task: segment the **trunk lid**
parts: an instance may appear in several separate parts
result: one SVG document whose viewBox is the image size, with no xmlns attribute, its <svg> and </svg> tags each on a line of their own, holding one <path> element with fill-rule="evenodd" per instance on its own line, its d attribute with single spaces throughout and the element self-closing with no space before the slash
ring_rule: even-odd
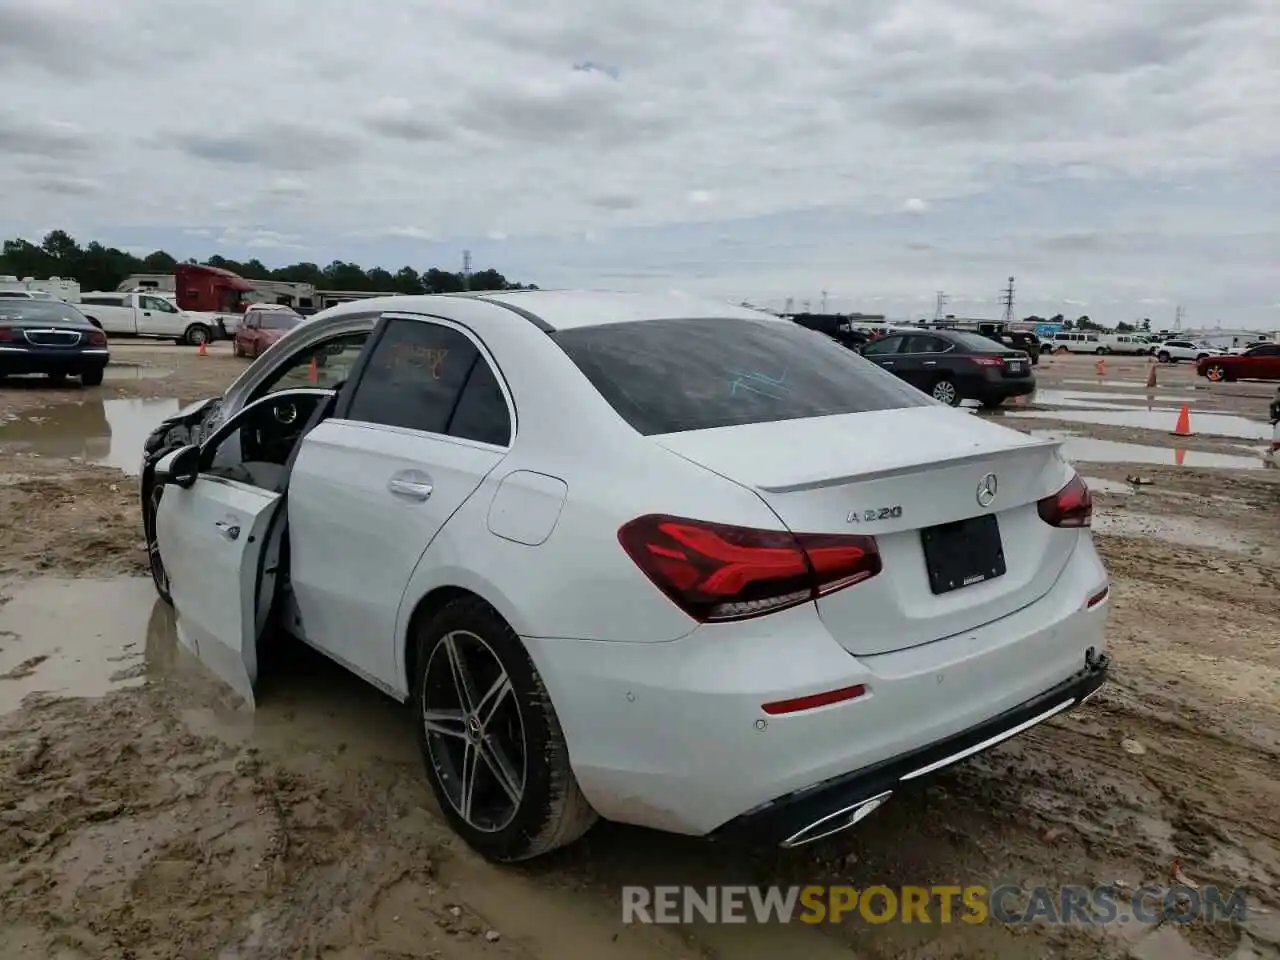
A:
<svg viewBox="0 0 1280 960">
<path fill-rule="evenodd" d="M 653 437 L 666 449 L 755 491 L 793 532 L 875 535 L 885 568 L 874 579 L 817 600 L 819 615 L 838 642 L 855 655 L 873 655 L 923 644 L 968 630 L 1009 614 L 1037 600 L 1052 588 L 1075 547 L 1079 531 L 1054 529 L 1040 519 L 1035 502 L 1059 490 L 1067 478 L 1057 441 L 1039 440 L 957 410 L 930 406 L 726 427 Z M 1007 572 L 937 595 L 931 586 L 921 531 L 983 515 L 995 515 Z M 986 507 L 979 503 L 978 487 L 990 473 L 997 478 L 996 496 Z"/>
</svg>

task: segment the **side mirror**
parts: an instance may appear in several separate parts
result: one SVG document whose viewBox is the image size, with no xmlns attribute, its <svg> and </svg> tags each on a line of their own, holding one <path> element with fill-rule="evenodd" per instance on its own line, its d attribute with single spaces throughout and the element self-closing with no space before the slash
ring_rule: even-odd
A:
<svg viewBox="0 0 1280 960">
<path fill-rule="evenodd" d="M 162 485 L 175 485 L 186 489 L 193 486 L 198 476 L 201 450 L 199 446 L 194 444 L 184 446 L 166 455 L 156 464 L 155 471 L 156 483 Z"/>
</svg>

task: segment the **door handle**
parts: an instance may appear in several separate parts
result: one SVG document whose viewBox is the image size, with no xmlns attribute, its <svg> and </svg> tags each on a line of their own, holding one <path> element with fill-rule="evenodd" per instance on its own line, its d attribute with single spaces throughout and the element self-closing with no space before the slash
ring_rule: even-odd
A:
<svg viewBox="0 0 1280 960">
<path fill-rule="evenodd" d="M 232 541 L 237 540 L 240 534 L 240 526 L 223 521 L 217 521 L 214 525 L 225 538 Z"/>
<path fill-rule="evenodd" d="M 884 366 L 889 367 L 894 365 L 892 361 L 881 361 L 881 365 Z"/>
<path fill-rule="evenodd" d="M 924 365 L 933 366 L 931 365 L 936 365 L 936 361 L 924 361 Z"/>
<path fill-rule="evenodd" d="M 430 497 L 433 491 L 433 485 L 428 482 L 416 481 L 399 478 L 392 478 L 387 485 L 389 491 L 393 494 L 415 500 L 424 501 Z"/>
</svg>

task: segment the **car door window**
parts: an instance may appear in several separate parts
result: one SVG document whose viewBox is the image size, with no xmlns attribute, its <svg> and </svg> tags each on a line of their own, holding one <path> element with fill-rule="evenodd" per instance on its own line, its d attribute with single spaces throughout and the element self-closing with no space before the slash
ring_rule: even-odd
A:
<svg viewBox="0 0 1280 960">
<path fill-rule="evenodd" d="M 865 345 L 862 351 L 863 354 L 869 356 L 884 355 L 896 353 L 903 340 L 902 336 L 891 336 L 872 341 Z"/>
<path fill-rule="evenodd" d="M 175 307 L 167 301 L 156 297 L 144 296 L 140 298 L 141 309 L 164 313 L 176 313 L 177 311 Z"/>
<path fill-rule="evenodd" d="M 279 367 L 269 379 L 254 392 L 251 401 L 282 390 L 311 387 L 336 389 L 348 379 L 370 335 L 369 330 L 341 335 L 296 351 Z"/>
<path fill-rule="evenodd" d="M 346 416 L 350 420 L 445 434 L 475 364 L 483 360 L 475 344 L 458 330 L 426 320 L 391 319 L 369 357 L 368 365 L 354 391 Z"/>
<path fill-rule="evenodd" d="M 913 335 L 905 338 L 905 342 L 901 352 L 907 354 L 934 354 L 942 352 L 948 347 L 946 342 L 936 337 L 921 335 Z"/>
<path fill-rule="evenodd" d="M 446 430 L 452 436 L 505 447 L 511 443 L 511 420 L 506 398 L 492 369 L 484 357 L 478 353 Z"/>
</svg>

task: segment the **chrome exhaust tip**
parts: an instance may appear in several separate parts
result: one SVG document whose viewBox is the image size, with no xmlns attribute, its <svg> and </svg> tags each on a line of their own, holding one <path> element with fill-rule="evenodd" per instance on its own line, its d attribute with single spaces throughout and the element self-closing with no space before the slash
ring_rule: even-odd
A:
<svg viewBox="0 0 1280 960">
<path fill-rule="evenodd" d="M 815 821 L 794 834 L 781 843 L 781 848 L 794 848 L 811 843 L 855 826 L 884 804 L 892 794 L 890 790 L 835 811 Z"/>
</svg>

